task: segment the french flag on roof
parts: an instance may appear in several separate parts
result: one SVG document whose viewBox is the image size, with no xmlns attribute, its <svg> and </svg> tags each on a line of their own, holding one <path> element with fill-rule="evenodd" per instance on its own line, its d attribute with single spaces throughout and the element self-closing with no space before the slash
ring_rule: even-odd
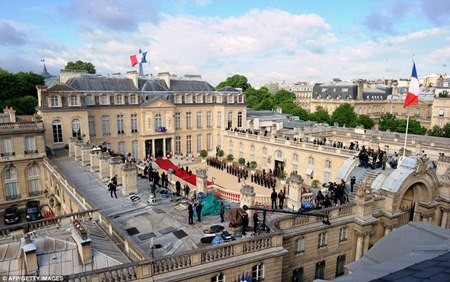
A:
<svg viewBox="0 0 450 282">
<path fill-rule="evenodd" d="M 419 86 L 419 82 L 416 69 L 415 62 L 413 62 L 413 66 L 412 70 L 411 79 L 408 92 L 405 100 L 404 105 L 405 109 L 408 106 L 418 104 L 418 98 L 420 90 Z"/>
<path fill-rule="evenodd" d="M 137 55 L 132 55 L 130 56 L 131 66 L 133 67 L 140 63 L 148 63 L 147 58 L 147 51 L 141 52 L 143 51 L 139 50 L 139 54 Z"/>
</svg>

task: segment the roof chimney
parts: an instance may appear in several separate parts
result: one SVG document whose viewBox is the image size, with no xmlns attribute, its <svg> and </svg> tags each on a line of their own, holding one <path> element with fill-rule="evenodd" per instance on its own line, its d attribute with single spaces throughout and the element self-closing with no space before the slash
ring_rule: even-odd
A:
<svg viewBox="0 0 450 282">
<path fill-rule="evenodd" d="M 131 79 L 133 82 L 136 88 L 139 89 L 138 80 L 138 72 L 136 71 L 128 71 L 127 74 L 127 78 Z"/>
<path fill-rule="evenodd" d="M 25 268 L 26 274 L 33 275 L 33 274 L 37 274 L 38 270 L 38 267 L 36 251 L 36 246 L 33 241 L 30 233 L 29 233 L 25 235 L 25 237 L 21 239 L 21 243 L 22 247 L 21 248 L 25 264 Z"/>
<path fill-rule="evenodd" d="M 170 86 L 171 76 L 169 72 L 161 72 L 163 73 L 158 73 L 158 78 L 164 80 L 166 84 L 168 89 L 170 89 Z"/>
<path fill-rule="evenodd" d="M 77 245 L 79 254 L 83 264 L 86 264 L 92 262 L 92 255 L 91 240 L 88 236 L 87 230 L 81 224 L 77 219 L 73 219 L 73 227 L 71 231 L 72 237 L 75 241 Z"/>
</svg>

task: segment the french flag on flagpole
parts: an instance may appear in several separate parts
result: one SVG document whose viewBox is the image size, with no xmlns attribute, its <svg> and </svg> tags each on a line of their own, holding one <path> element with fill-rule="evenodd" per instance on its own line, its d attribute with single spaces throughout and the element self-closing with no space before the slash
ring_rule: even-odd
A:
<svg viewBox="0 0 450 282">
<path fill-rule="evenodd" d="M 148 62 L 146 57 L 148 52 L 146 51 L 142 52 L 141 50 L 139 53 L 139 55 L 132 55 L 130 56 L 131 66 L 133 67 L 140 63 L 146 63 Z"/>
<path fill-rule="evenodd" d="M 419 86 L 419 82 L 416 69 L 415 62 L 413 62 L 413 66 L 412 70 L 411 79 L 408 92 L 404 103 L 404 108 L 409 107 L 407 106 L 418 104 L 418 98 L 420 90 Z"/>
</svg>

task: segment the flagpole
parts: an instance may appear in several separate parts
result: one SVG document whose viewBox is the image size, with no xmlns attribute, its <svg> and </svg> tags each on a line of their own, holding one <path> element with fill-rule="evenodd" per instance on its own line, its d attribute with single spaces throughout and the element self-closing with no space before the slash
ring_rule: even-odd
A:
<svg viewBox="0 0 450 282">
<path fill-rule="evenodd" d="M 404 145 L 403 156 L 403 160 L 405 157 L 406 152 L 407 140 L 408 133 L 409 121 L 409 110 L 407 107 L 407 120 L 406 129 L 405 136 Z"/>
</svg>

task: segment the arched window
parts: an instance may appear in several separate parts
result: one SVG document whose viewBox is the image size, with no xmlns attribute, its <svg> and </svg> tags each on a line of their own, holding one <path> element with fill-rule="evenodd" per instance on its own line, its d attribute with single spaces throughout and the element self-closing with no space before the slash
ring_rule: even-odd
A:
<svg viewBox="0 0 450 282">
<path fill-rule="evenodd" d="M 41 193 L 40 184 L 40 180 L 39 169 L 37 165 L 31 165 L 27 170 L 28 182 L 28 186 L 29 196 L 35 196 L 40 194 Z"/>
<path fill-rule="evenodd" d="M 243 158 L 244 156 L 244 146 L 242 142 L 239 144 L 239 158 Z"/>
<path fill-rule="evenodd" d="M 77 137 L 80 141 L 81 139 L 81 134 L 80 121 L 79 119 L 75 119 L 73 120 L 72 121 L 72 137 Z"/>
<path fill-rule="evenodd" d="M 242 112 L 238 112 L 238 116 L 237 125 L 239 128 L 242 127 Z"/>
<path fill-rule="evenodd" d="M 6 169 L 4 173 L 4 177 L 5 189 L 6 200 L 10 200 L 19 199 L 20 197 L 17 184 L 17 176 L 16 169 L 13 167 L 9 167 L 11 168 Z"/>
<path fill-rule="evenodd" d="M 234 155 L 233 154 L 233 142 L 231 139 L 229 142 L 229 150 L 230 154 Z"/>
<path fill-rule="evenodd" d="M 250 147 L 250 161 L 255 161 L 255 147 L 256 146 L 252 145 Z"/>
<path fill-rule="evenodd" d="M 53 138 L 53 142 L 55 143 L 59 143 L 63 142 L 62 133 L 62 125 L 60 120 L 55 120 L 52 122 Z"/>
</svg>

